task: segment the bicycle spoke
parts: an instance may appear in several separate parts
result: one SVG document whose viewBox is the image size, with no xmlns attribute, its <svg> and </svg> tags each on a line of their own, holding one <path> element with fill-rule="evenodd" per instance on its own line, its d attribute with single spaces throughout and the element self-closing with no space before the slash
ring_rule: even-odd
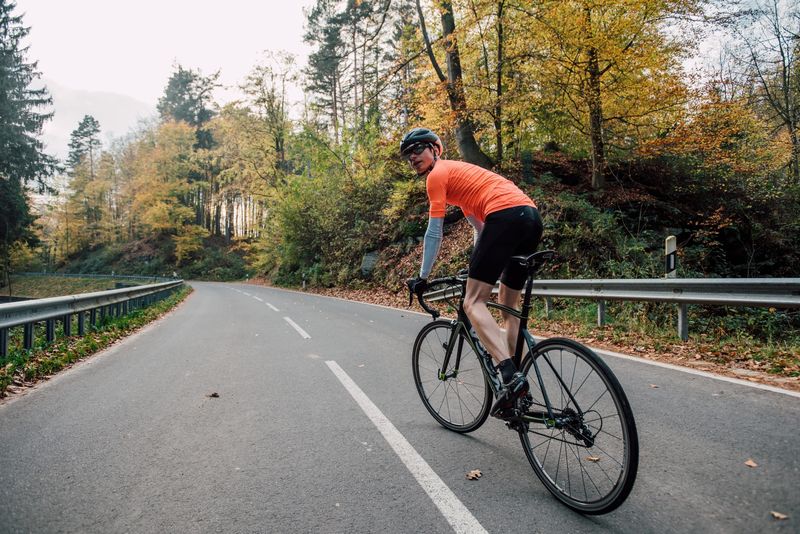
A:
<svg viewBox="0 0 800 534">
<path fill-rule="evenodd" d="M 438 422 L 447 428 L 459 432 L 468 432 L 477 428 L 486 420 L 491 404 L 492 395 L 483 373 L 479 358 L 472 347 L 462 338 L 453 336 L 453 322 L 440 320 L 431 323 L 422 329 L 416 340 L 413 354 L 414 378 L 419 393 L 425 407 Z"/>
<path fill-rule="evenodd" d="M 542 342 L 536 346 L 523 371 L 533 375 L 532 365 L 536 364 L 538 369 L 537 380 L 531 380 L 532 400 L 528 410 L 537 413 L 528 419 L 528 430 L 519 434 L 532 467 L 545 486 L 560 500 L 568 506 L 583 513 L 604 513 L 618 507 L 628 495 L 635 479 L 638 462 L 638 442 L 632 415 L 619 385 L 606 365 L 588 349 L 570 340 L 556 339 Z M 548 428 L 546 423 L 551 414 L 560 428 Z"/>
</svg>

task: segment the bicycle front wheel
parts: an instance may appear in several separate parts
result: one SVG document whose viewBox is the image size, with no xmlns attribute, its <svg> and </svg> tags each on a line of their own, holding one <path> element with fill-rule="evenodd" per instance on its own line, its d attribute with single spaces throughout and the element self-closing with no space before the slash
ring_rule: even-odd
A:
<svg viewBox="0 0 800 534">
<path fill-rule="evenodd" d="M 524 361 L 523 368 L 531 385 L 532 402 L 525 419 L 528 424 L 519 429 L 524 450 L 536 475 L 552 494 L 570 508 L 585 514 L 602 514 L 614 510 L 628 497 L 636 478 L 639 452 L 637 432 L 632 411 L 625 394 L 613 373 L 593 351 L 571 339 L 548 339 L 535 346 L 533 354 Z M 535 359 L 545 388 L 539 389 L 533 364 Z M 547 411 L 543 391 L 551 402 L 552 416 Z"/>
<path fill-rule="evenodd" d="M 428 411 L 441 425 L 450 430 L 461 433 L 470 432 L 480 427 L 488 417 L 493 397 L 478 356 L 467 341 L 463 331 L 456 336 L 452 335 L 454 326 L 450 321 L 436 320 L 423 327 L 415 341 L 412 354 L 412 365 L 415 384 L 422 401 Z M 453 347 L 449 346 L 453 337 Z"/>
</svg>

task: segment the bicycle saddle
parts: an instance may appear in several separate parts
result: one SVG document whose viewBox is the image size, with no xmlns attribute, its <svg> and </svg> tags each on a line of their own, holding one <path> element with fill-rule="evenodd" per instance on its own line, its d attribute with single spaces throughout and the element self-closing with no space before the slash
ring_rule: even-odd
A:
<svg viewBox="0 0 800 534">
<path fill-rule="evenodd" d="M 513 256 L 511 259 L 516 261 L 520 264 L 531 270 L 536 270 L 545 263 L 553 259 L 556 255 L 556 251 L 552 250 L 544 250 L 528 255 Z"/>
</svg>

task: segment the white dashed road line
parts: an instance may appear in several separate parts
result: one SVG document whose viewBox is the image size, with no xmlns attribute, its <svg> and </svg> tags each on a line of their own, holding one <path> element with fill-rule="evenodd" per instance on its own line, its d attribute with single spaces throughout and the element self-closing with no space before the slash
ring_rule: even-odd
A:
<svg viewBox="0 0 800 534">
<path fill-rule="evenodd" d="M 291 326 L 305 339 L 309 339 L 312 337 L 304 330 L 291 319 L 288 317 L 284 317 L 284 320 Z"/>
<path fill-rule="evenodd" d="M 485 529 L 450 489 L 388 419 L 335 361 L 326 361 L 327 365 L 377 428 L 420 485 L 425 491 L 443 515 L 456 533 L 487 533 Z"/>
<path fill-rule="evenodd" d="M 267 302 L 266 305 L 271 309 L 276 312 L 279 312 L 280 310 L 270 303 Z"/>
</svg>

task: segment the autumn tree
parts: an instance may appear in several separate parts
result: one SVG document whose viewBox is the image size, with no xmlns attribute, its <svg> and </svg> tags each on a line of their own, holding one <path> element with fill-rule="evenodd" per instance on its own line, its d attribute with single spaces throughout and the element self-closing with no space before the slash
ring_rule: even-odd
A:
<svg viewBox="0 0 800 534">
<path fill-rule="evenodd" d="M 520 6 L 514 7 L 529 17 L 533 39 L 529 40 L 528 54 L 530 59 L 521 75 L 533 75 L 540 83 L 541 98 L 567 115 L 576 129 L 588 139 L 592 164 L 592 187 L 603 188 L 605 181 L 609 141 L 622 148 L 630 148 L 624 139 L 637 139 L 665 128 L 687 100 L 680 62 L 693 44 L 689 27 L 679 24 L 688 17 L 701 14 L 701 0 L 544 0 L 531 9 Z"/>
<path fill-rule="evenodd" d="M 797 3 L 778 0 L 759 0 L 754 3 L 755 8 L 745 11 L 736 30 L 743 49 L 738 55 L 740 64 L 745 66 L 750 77 L 750 82 L 755 89 L 753 96 L 754 101 L 766 111 L 770 121 L 777 129 L 786 131 L 791 142 L 792 152 L 789 168 L 796 184 L 800 184 L 800 110 L 800 7 Z"/>
<path fill-rule="evenodd" d="M 438 9 L 440 13 L 442 32 L 441 44 L 444 51 L 447 70 L 446 75 L 442 70 L 434 52 L 432 42 L 428 33 L 424 15 L 420 2 L 416 0 L 417 9 L 420 27 L 425 46 L 432 66 L 438 78 L 445 88 L 451 110 L 454 116 L 455 128 L 455 135 L 459 152 L 466 161 L 488 168 L 492 166 L 492 162 L 479 146 L 475 138 L 475 125 L 467 104 L 466 93 L 464 88 L 463 73 L 460 57 L 453 6 L 451 0 L 443 0 L 438 3 Z"/>
<path fill-rule="evenodd" d="M 202 238 L 208 234 L 203 228 L 195 224 L 194 210 L 184 202 L 192 186 L 188 178 L 196 169 L 197 162 L 193 159 L 193 148 L 196 141 L 195 130 L 185 122 L 165 122 L 153 130 L 144 132 L 136 142 L 135 155 L 131 159 L 131 180 L 127 187 L 126 194 L 130 200 L 130 214 L 134 238 L 148 237 L 153 238 L 168 237 L 174 245 L 175 256 L 178 263 L 184 262 L 202 247 Z"/>
<path fill-rule="evenodd" d="M 293 83 L 297 78 L 294 55 L 283 52 L 269 54 L 264 63 L 255 66 L 241 87 L 247 96 L 248 105 L 253 114 L 262 121 L 267 134 L 273 143 L 274 164 L 272 170 L 276 178 L 289 170 L 286 149 L 286 144 L 291 128 L 288 110 L 287 95 L 288 84 Z"/>
</svg>

